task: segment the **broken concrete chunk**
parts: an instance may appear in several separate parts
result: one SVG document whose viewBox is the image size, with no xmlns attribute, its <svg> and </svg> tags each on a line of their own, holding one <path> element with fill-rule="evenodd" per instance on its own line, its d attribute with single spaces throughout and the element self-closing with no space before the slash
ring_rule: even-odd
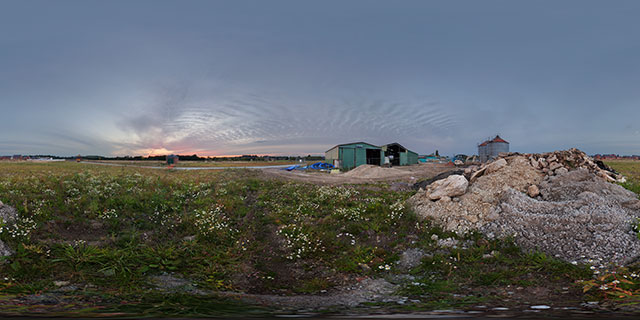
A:
<svg viewBox="0 0 640 320">
<path fill-rule="evenodd" d="M 472 174 L 469 180 L 471 181 L 469 182 L 474 182 L 476 179 L 484 174 L 486 170 L 486 167 L 484 167 L 480 169 Z"/>
<path fill-rule="evenodd" d="M 475 230 L 482 232 L 488 237 L 514 237 L 514 241 L 525 250 L 540 250 L 550 255 L 569 261 L 596 259 L 602 263 L 626 264 L 640 260 L 640 241 L 630 227 L 640 216 L 640 202 L 637 195 L 612 182 L 620 182 L 625 178 L 603 164 L 598 165 L 580 150 L 573 149 L 542 154 L 511 155 L 497 160 L 472 173 L 467 193 L 449 199 L 450 195 L 441 194 L 438 202 L 428 196 L 437 196 L 436 189 L 414 195 L 409 201 L 419 216 L 432 219 L 446 230 L 462 234 Z"/>
<path fill-rule="evenodd" d="M 487 165 L 486 170 L 486 174 L 490 174 L 499 170 L 507 165 L 507 161 L 505 159 L 501 158 Z"/>
<path fill-rule="evenodd" d="M 540 167 L 540 163 L 537 161 L 539 160 L 537 160 L 532 157 L 531 156 L 530 162 L 531 166 L 537 169 L 538 168 Z"/>
<path fill-rule="evenodd" d="M 453 197 L 462 195 L 466 192 L 468 185 L 468 181 L 464 176 L 460 175 L 452 175 L 444 179 L 436 181 L 429 185 L 426 192 L 427 196 L 432 200 L 437 200 L 443 197 Z"/>
<path fill-rule="evenodd" d="M 14 253 L 12 249 L 7 246 L 1 239 L 0 241 L 0 257 L 4 257 L 12 255 Z"/>
<path fill-rule="evenodd" d="M 18 215 L 16 209 L 8 205 L 6 205 L 0 202 L 0 223 L 9 223 L 13 222 L 17 219 Z M 6 245 L 3 241 L 0 240 L 0 257 L 10 256 L 14 253 L 12 249 Z"/>
<path fill-rule="evenodd" d="M 7 222 L 12 222 L 16 220 L 18 215 L 16 209 L 8 205 L 2 204 L 0 201 L 0 222 L 9 223 Z"/>
<path fill-rule="evenodd" d="M 561 164 L 557 162 L 551 162 L 549 165 L 549 170 L 551 170 L 552 171 L 562 167 L 562 164 Z"/>
</svg>

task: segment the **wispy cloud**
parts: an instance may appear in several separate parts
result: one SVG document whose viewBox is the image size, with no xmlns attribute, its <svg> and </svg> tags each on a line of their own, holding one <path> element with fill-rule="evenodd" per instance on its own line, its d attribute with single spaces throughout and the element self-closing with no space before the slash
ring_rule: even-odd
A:
<svg viewBox="0 0 640 320">
<path fill-rule="evenodd" d="M 162 90 L 156 101 L 142 109 L 140 114 L 127 116 L 121 121 L 120 128 L 131 135 L 131 142 L 120 142 L 121 150 L 129 148 L 129 152 L 152 149 L 164 149 L 180 153 L 196 151 L 214 155 L 262 151 L 272 153 L 276 152 L 315 153 L 322 152 L 333 143 L 362 139 L 379 143 L 394 141 L 414 132 L 440 136 L 455 128 L 458 124 L 455 116 L 434 101 L 389 101 L 384 99 L 346 98 L 331 102 L 302 101 L 284 100 L 276 95 L 256 94 L 236 94 L 224 97 L 213 95 L 204 98 L 201 92 L 183 86 Z"/>
</svg>

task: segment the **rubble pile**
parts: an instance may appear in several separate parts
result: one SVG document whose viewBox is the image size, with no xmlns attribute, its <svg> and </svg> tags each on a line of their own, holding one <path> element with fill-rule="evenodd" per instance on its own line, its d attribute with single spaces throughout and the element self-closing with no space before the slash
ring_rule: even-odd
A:
<svg viewBox="0 0 640 320">
<path fill-rule="evenodd" d="M 12 223 L 16 220 L 17 216 L 17 211 L 13 207 L 3 204 L 0 200 L 0 224 L 4 225 L 7 224 Z M 14 252 L 0 239 L 0 257 L 10 256 Z"/>
<path fill-rule="evenodd" d="M 489 237 L 512 237 L 519 246 L 526 250 L 538 250 L 571 262 L 595 260 L 620 264 L 628 263 L 640 257 L 640 241 L 631 226 L 640 218 L 640 202 L 637 195 L 612 182 L 625 181 L 623 177 L 603 164 L 599 164 L 577 149 L 540 154 L 503 154 L 497 159 L 481 167 L 467 168 L 463 174 L 452 175 L 424 187 L 408 201 L 419 216 L 431 218 L 445 229 L 462 234 L 474 230 L 480 231 Z M 459 192 L 464 184 L 463 179 L 469 183 L 464 193 Z"/>
<path fill-rule="evenodd" d="M 501 154 L 501 156 L 497 161 L 501 159 L 508 160 L 517 157 L 523 157 L 529 160 L 532 167 L 538 169 L 547 175 L 551 176 L 565 173 L 571 170 L 581 168 L 586 169 L 590 172 L 610 182 L 624 182 L 625 178 L 606 165 L 601 161 L 595 161 L 588 156 L 583 152 L 575 148 L 571 149 L 540 154 L 523 154 L 513 153 Z M 482 175 L 482 169 L 477 171 Z"/>
</svg>

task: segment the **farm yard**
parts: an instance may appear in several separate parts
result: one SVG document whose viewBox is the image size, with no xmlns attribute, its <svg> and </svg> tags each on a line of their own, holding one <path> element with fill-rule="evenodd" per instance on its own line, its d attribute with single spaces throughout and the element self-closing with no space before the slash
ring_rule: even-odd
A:
<svg viewBox="0 0 640 320">
<path fill-rule="evenodd" d="M 69 162 L 47 163 L 0 163 L 0 216 L 4 219 L 0 234 L 8 254 L 0 266 L 0 315 L 147 316 L 216 316 L 249 315 L 370 313 L 430 311 L 448 309 L 487 314 L 550 309 L 562 315 L 634 310 L 640 299 L 640 268 L 633 262 L 620 266 L 563 260 L 536 250 L 523 250 L 512 237 L 492 238 L 474 230 L 463 232 L 448 231 L 434 218 L 421 216 L 407 200 L 424 194 L 410 185 L 456 168 L 433 164 L 406 167 L 402 174 L 365 179 L 340 175 L 287 173 L 282 171 L 241 169 L 188 171 L 106 166 Z M 629 178 L 622 185 L 638 193 L 640 162 L 610 162 L 606 163 Z"/>
</svg>

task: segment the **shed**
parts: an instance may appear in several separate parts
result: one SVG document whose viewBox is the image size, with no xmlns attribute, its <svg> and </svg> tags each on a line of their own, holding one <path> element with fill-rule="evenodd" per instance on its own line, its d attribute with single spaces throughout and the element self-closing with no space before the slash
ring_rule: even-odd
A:
<svg viewBox="0 0 640 320">
<path fill-rule="evenodd" d="M 172 166 L 176 165 L 178 163 L 179 159 L 180 158 L 176 155 L 172 154 L 166 156 L 166 161 L 167 165 Z"/>
<path fill-rule="evenodd" d="M 337 145 L 325 152 L 325 161 L 333 165 L 338 168 L 345 169 L 351 169 L 364 164 L 380 165 L 384 165 L 384 153 L 381 147 L 364 142 L 356 142 Z"/>
<path fill-rule="evenodd" d="M 385 157 L 394 157 L 390 160 L 392 165 L 400 166 L 407 165 L 418 164 L 418 153 L 410 150 L 404 147 L 398 143 L 392 143 L 386 145 L 382 147 Z"/>
</svg>

